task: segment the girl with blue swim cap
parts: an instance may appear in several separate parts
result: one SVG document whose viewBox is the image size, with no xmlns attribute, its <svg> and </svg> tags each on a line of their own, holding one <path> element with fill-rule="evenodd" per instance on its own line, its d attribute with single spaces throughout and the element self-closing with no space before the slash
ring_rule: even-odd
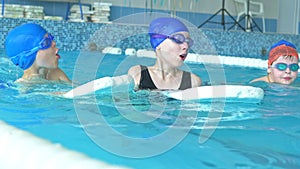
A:
<svg viewBox="0 0 300 169">
<path fill-rule="evenodd" d="M 156 63 L 152 66 L 148 66 L 138 65 L 131 67 L 126 75 L 111 77 L 103 77 L 84 84 L 73 89 L 68 92 L 63 94 L 63 97 L 72 98 L 88 94 L 93 92 L 113 85 L 116 86 L 123 84 L 128 84 L 134 81 L 135 90 L 183 90 L 200 86 L 202 81 L 198 76 L 192 73 L 180 70 L 179 68 L 183 63 L 187 56 L 189 48 L 193 45 L 193 40 L 190 38 L 189 31 L 185 25 L 179 19 L 168 17 L 161 17 L 163 18 L 158 18 L 152 21 L 149 27 L 150 42 L 156 54 Z M 196 90 L 191 92 L 197 93 L 197 87 Z"/>
<path fill-rule="evenodd" d="M 55 80 L 67 82 L 71 82 L 64 72 L 58 67 L 58 60 L 60 57 L 58 54 L 58 49 L 54 40 L 54 37 L 38 24 L 29 23 L 18 26 L 10 31 L 9 31 L 5 41 L 5 46 L 6 54 L 11 60 L 14 64 L 24 70 L 23 78 L 16 80 L 19 82 L 23 82 L 42 79 L 51 80 Z"/>
<path fill-rule="evenodd" d="M 179 20 L 175 18 L 169 17 L 162 17 L 154 20 L 150 23 L 149 30 L 150 41 L 151 45 L 155 51 L 157 59 L 155 65 L 147 67 L 148 66 L 137 65 L 130 68 L 128 72 L 128 75 L 133 78 L 135 85 L 135 89 L 138 90 L 142 89 L 155 90 L 159 89 L 160 90 L 183 90 L 188 88 L 200 86 L 202 82 L 200 78 L 196 75 L 192 73 L 183 71 L 178 69 L 183 63 L 187 56 L 189 48 L 193 45 L 193 41 L 190 37 L 188 28 Z"/>
</svg>

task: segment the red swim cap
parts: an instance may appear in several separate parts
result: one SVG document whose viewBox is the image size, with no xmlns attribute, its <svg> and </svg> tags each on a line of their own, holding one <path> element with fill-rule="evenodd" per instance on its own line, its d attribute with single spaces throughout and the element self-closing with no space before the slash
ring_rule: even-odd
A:
<svg viewBox="0 0 300 169">
<path fill-rule="evenodd" d="M 290 43 L 286 41 L 283 40 L 279 42 L 272 46 L 270 51 L 269 54 L 268 62 L 268 66 L 271 66 L 273 62 L 279 58 L 281 56 L 293 56 L 297 58 L 299 60 L 298 52 L 297 51 L 293 44 Z M 282 42 L 284 41 L 285 43 Z"/>
</svg>

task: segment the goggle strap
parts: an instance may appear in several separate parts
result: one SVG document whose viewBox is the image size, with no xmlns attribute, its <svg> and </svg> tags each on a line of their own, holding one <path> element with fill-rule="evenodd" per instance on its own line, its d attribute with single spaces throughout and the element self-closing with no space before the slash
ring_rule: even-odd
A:
<svg viewBox="0 0 300 169">
<path fill-rule="evenodd" d="M 190 46 L 190 43 L 192 47 L 193 41 L 191 38 L 185 38 L 185 36 L 181 34 L 177 34 L 170 36 L 161 34 L 151 34 L 151 37 L 154 38 L 168 38 L 176 42 L 177 43 L 182 43 L 187 42 Z M 178 36 L 182 36 L 183 37 L 182 42 L 180 39 L 176 38 L 176 35 Z"/>
<path fill-rule="evenodd" d="M 17 57 L 23 56 L 27 56 L 26 57 L 34 53 L 39 50 L 39 47 L 36 47 L 32 49 L 27 51 L 24 51 L 12 57 L 11 56 L 11 60 Z"/>
</svg>

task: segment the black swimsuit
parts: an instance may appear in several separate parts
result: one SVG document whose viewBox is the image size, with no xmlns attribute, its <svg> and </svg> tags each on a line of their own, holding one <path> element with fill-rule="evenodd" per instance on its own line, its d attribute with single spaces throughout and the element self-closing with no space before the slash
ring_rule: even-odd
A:
<svg viewBox="0 0 300 169">
<path fill-rule="evenodd" d="M 139 86 L 139 89 L 141 90 L 145 89 L 152 90 L 158 89 L 157 88 L 152 80 L 152 79 L 149 72 L 147 67 L 141 65 L 141 74 Z M 181 82 L 180 86 L 178 90 L 182 90 L 186 89 L 191 88 L 191 73 L 183 71 L 182 79 Z"/>
</svg>

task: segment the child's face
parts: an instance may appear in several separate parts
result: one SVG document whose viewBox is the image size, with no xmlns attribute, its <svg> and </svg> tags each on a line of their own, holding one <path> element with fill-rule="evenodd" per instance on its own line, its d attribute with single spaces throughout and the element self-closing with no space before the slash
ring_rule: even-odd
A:
<svg viewBox="0 0 300 169">
<path fill-rule="evenodd" d="M 293 72 L 289 66 L 284 70 L 278 70 L 280 69 L 276 68 L 276 64 L 281 63 L 283 63 L 287 65 L 296 64 L 298 64 L 298 60 L 296 57 L 286 56 L 280 56 L 279 58 L 272 63 L 271 67 L 268 68 L 268 74 L 269 72 L 271 82 L 288 85 L 289 84 L 293 83 L 295 79 L 296 79 L 298 74 L 298 70 L 294 71 Z"/>
<path fill-rule="evenodd" d="M 160 60 L 169 65 L 173 67 L 178 67 L 182 65 L 187 56 L 188 52 L 189 46 L 187 42 L 181 43 L 182 44 L 177 43 L 170 39 L 166 39 L 158 46 L 156 52 L 157 52 L 157 56 Z M 189 37 L 189 33 L 185 32 L 179 32 L 175 34 L 182 34 L 185 38 Z"/>
<path fill-rule="evenodd" d="M 51 47 L 47 49 L 43 50 L 39 50 L 37 54 L 36 60 L 37 64 L 41 67 L 48 68 L 57 68 L 58 66 L 58 59 L 57 55 L 58 49 L 56 46 L 56 45 L 55 41 L 52 41 Z M 47 37 L 47 34 L 46 35 Z"/>
</svg>

